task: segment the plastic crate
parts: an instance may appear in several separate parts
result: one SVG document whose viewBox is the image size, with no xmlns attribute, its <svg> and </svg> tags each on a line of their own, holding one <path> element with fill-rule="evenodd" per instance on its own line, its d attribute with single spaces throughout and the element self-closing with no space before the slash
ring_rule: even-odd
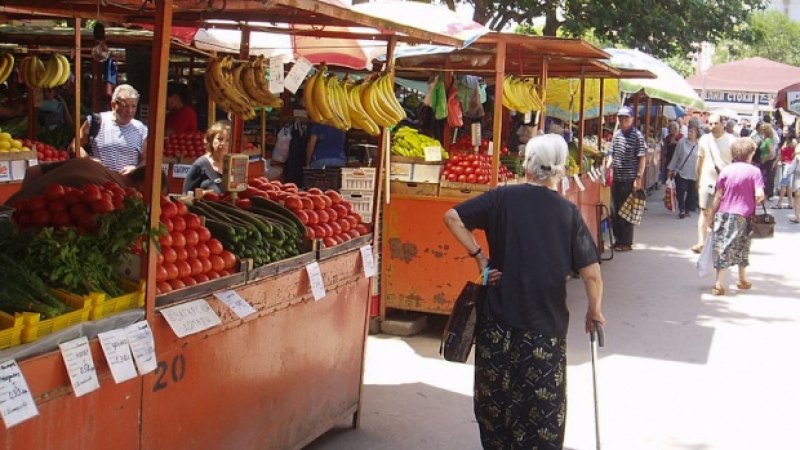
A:
<svg viewBox="0 0 800 450">
<path fill-rule="evenodd" d="M 374 191 L 375 186 L 376 170 L 375 168 L 363 167 L 365 168 L 343 168 L 341 172 L 341 191 L 366 191 L 370 192 Z"/>
<path fill-rule="evenodd" d="M 352 205 L 353 210 L 361 215 L 364 223 L 371 223 L 372 217 L 374 193 L 363 191 L 348 191 L 342 190 L 340 194 L 343 199 L 349 201 Z"/>
<path fill-rule="evenodd" d="M 0 311 L 0 350 L 19 345 L 21 342 L 21 335 L 24 328 L 24 320 L 21 314 L 17 313 L 13 316 Z"/>
<path fill-rule="evenodd" d="M 123 279 L 120 287 L 130 293 L 115 298 L 107 299 L 105 294 L 101 293 L 91 293 L 83 297 L 70 293 L 58 291 L 59 297 L 68 299 L 73 302 L 78 303 L 82 300 L 90 300 L 90 309 L 89 320 L 97 320 L 130 309 L 144 306 L 145 296 L 145 284 L 143 280 L 138 283 Z"/>
<path fill-rule="evenodd" d="M 69 306 L 76 310 L 51 319 L 41 320 L 41 313 L 26 312 L 22 313 L 24 326 L 21 336 L 21 343 L 27 343 L 32 342 L 45 336 L 66 328 L 89 320 L 89 316 L 91 311 L 91 299 L 78 297 L 74 298 L 68 298 L 58 291 L 54 291 L 56 296 Z"/>
<path fill-rule="evenodd" d="M 341 168 L 331 168 L 319 169 L 303 168 L 303 177 L 302 184 L 304 189 L 314 188 L 318 188 L 324 191 L 330 189 L 338 191 L 341 187 Z"/>
</svg>

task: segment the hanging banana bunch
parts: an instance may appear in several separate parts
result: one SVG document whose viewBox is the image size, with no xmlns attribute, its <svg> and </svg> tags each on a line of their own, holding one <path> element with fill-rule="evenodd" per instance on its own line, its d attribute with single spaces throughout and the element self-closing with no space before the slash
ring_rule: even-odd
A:
<svg viewBox="0 0 800 450">
<path fill-rule="evenodd" d="M 533 79 L 523 79 L 509 75 L 504 77 L 502 88 L 502 100 L 503 104 L 507 109 L 517 111 L 523 114 L 534 111 L 544 111 L 544 106 L 538 94 L 537 87 Z"/>
<path fill-rule="evenodd" d="M 256 117 L 255 108 L 258 104 L 251 101 L 242 82 L 242 72 L 244 68 L 241 64 L 233 69 L 233 58 L 229 56 L 210 58 L 204 78 L 207 92 L 209 96 L 220 108 L 245 120 L 250 120 Z"/>
<path fill-rule="evenodd" d="M 30 88 L 53 88 L 65 84 L 69 78 L 71 71 L 70 64 L 64 55 L 56 54 L 51 55 L 46 64 L 36 55 L 26 57 L 21 60 L 19 69 L 23 83 Z M 10 62 L 13 68 L 13 57 L 7 58 L 5 54 L 0 69 L 5 68 L 6 63 Z M 2 75 L 2 70 L 0 70 L 0 75 Z"/>
<path fill-rule="evenodd" d="M 12 72 L 14 67 L 15 60 L 12 54 L 4 53 L 0 55 L 0 83 L 4 83 Z"/>
</svg>

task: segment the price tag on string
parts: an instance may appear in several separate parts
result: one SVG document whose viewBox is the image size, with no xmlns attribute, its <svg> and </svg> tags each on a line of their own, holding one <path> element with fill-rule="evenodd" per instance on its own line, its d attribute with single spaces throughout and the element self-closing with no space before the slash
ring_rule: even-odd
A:
<svg viewBox="0 0 800 450">
<path fill-rule="evenodd" d="M 272 94 L 281 94 L 284 89 L 284 69 L 283 58 L 280 56 L 269 58 L 269 89 Z"/>
<path fill-rule="evenodd" d="M 326 296 L 326 291 L 323 278 L 321 272 L 320 266 L 316 261 L 307 265 L 306 268 L 310 281 L 311 289 L 315 300 L 318 301 Z"/>
<path fill-rule="evenodd" d="M 127 334 L 123 328 L 97 334 L 114 381 L 118 384 L 136 377 L 137 373 L 130 347 Z"/>
<path fill-rule="evenodd" d="M 434 162 L 441 161 L 441 147 L 435 146 L 424 147 L 425 160 L 429 162 Z"/>
<path fill-rule="evenodd" d="M 479 147 L 481 144 L 481 124 L 477 122 L 471 124 L 471 143 L 473 147 Z"/>
<path fill-rule="evenodd" d="M 96 390 L 100 387 L 99 380 L 96 372 L 88 339 L 85 335 L 81 337 L 61 344 L 59 345 L 75 396 L 78 397 Z"/>
<path fill-rule="evenodd" d="M 221 291 L 213 295 L 227 305 L 239 318 L 243 318 L 256 312 L 257 311 L 234 290 Z"/>
<path fill-rule="evenodd" d="M 0 363 L 0 414 L 5 422 L 6 428 L 10 428 L 22 422 L 39 414 L 35 401 L 31 393 L 26 380 L 15 360 L 11 360 Z"/>
<path fill-rule="evenodd" d="M 580 191 L 585 191 L 586 188 L 580 179 L 580 175 L 579 174 L 575 174 L 574 173 L 573 178 Z"/>
<path fill-rule="evenodd" d="M 365 245 L 360 248 L 364 270 L 365 277 L 369 278 L 376 274 L 376 268 L 373 256 L 373 253 L 371 245 Z"/>
<path fill-rule="evenodd" d="M 163 309 L 160 311 L 172 329 L 179 338 L 205 330 L 221 324 L 221 320 L 204 298 Z"/>
<path fill-rule="evenodd" d="M 286 76 L 284 82 L 284 87 L 292 93 L 296 93 L 302 83 L 313 66 L 313 64 L 304 57 L 300 57 Z"/>
<path fill-rule="evenodd" d="M 142 375 L 155 370 L 157 365 L 154 340 L 152 332 L 147 321 L 143 320 L 129 326 L 124 329 L 139 372 Z"/>
<path fill-rule="evenodd" d="M 562 188 L 563 192 L 567 192 L 570 188 L 570 184 L 569 179 L 568 177 L 564 177 L 563 179 L 562 177 Z"/>
</svg>

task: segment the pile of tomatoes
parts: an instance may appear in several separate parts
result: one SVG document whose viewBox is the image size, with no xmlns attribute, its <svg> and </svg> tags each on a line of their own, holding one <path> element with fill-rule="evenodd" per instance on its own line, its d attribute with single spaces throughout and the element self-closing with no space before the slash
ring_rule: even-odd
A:
<svg viewBox="0 0 800 450">
<path fill-rule="evenodd" d="M 206 153 L 206 147 L 205 140 L 206 132 L 200 131 L 187 133 L 173 134 L 166 138 L 164 144 L 164 156 L 171 158 L 181 158 L 183 162 L 190 162 Z M 250 142 L 245 138 L 242 145 L 242 151 L 249 153 L 257 151 L 257 147 Z"/>
<path fill-rule="evenodd" d="M 451 152 L 451 156 L 441 175 L 443 179 L 452 182 L 459 182 L 483 184 L 487 184 L 491 181 L 492 171 L 492 163 L 491 156 L 486 154 L 470 152 Z M 504 182 L 514 178 L 513 174 L 505 165 L 499 165 L 499 181 Z"/>
<path fill-rule="evenodd" d="M 24 199 L 18 199 L 12 205 L 15 210 L 12 219 L 19 229 L 53 227 L 57 229 L 73 227 L 82 233 L 90 233 L 96 231 L 97 225 L 95 218 L 99 215 L 112 212 L 123 208 L 123 201 L 126 196 L 140 196 L 138 192 L 131 188 L 123 188 L 114 182 L 108 182 L 102 186 L 91 184 L 87 185 L 80 189 L 58 184 L 51 184 L 43 194 Z"/>
<path fill-rule="evenodd" d="M 200 217 L 189 212 L 186 205 L 180 201 L 172 201 L 162 196 L 160 222 L 168 232 L 159 238 L 161 251 L 158 255 L 156 269 L 157 295 L 229 275 L 236 271 L 237 260 L 233 253 L 223 249 L 222 243 L 212 237 L 210 231 L 202 225 Z"/>
<path fill-rule="evenodd" d="M 40 162 L 52 162 L 65 161 L 69 159 L 69 153 L 65 150 L 57 150 L 54 146 L 28 139 L 22 139 L 22 146 L 34 149 L 34 146 L 37 153 L 37 157 Z"/>
</svg>

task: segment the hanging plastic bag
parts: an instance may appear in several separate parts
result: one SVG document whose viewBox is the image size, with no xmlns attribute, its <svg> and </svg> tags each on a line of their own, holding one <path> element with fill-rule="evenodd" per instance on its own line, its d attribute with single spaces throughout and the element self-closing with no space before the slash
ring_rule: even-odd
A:
<svg viewBox="0 0 800 450">
<path fill-rule="evenodd" d="M 448 99 L 447 106 L 448 112 L 447 117 L 449 126 L 455 128 L 460 128 L 463 124 L 463 117 L 461 105 L 460 101 L 458 99 L 456 90 L 451 88 L 450 94 Z"/>
<path fill-rule="evenodd" d="M 434 88 L 433 97 L 433 102 L 432 107 L 434 111 L 435 117 L 438 120 L 442 120 L 448 117 L 447 97 L 445 85 L 441 78 L 439 78 Z"/>
<path fill-rule="evenodd" d="M 675 211 L 677 207 L 677 201 L 676 188 L 675 183 L 673 179 L 668 179 L 665 184 L 665 189 L 664 204 L 666 209 L 670 211 Z"/>
<path fill-rule="evenodd" d="M 697 263 L 698 277 L 703 278 L 714 273 L 713 251 L 714 241 L 713 231 L 709 231 L 706 241 L 698 258 Z"/>
<path fill-rule="evenodd" d="M 434 91 L 439 79 L 439 75 L 436 75 L 433 79 L 428 85 L 428 90 L 426 94 L 423 99 L 423 103 L 425 106 L 432 107 L 433 103 L 434 95 Z"/>
<path fill-rule="evenodd" d="M 272 153 L 272 159 L 273 161 L 282 163 L 286 161 L 289 155 L 290 146 L 292 137 L 292 124 L 285 126 L 279 131 Z"/>
</svg>

